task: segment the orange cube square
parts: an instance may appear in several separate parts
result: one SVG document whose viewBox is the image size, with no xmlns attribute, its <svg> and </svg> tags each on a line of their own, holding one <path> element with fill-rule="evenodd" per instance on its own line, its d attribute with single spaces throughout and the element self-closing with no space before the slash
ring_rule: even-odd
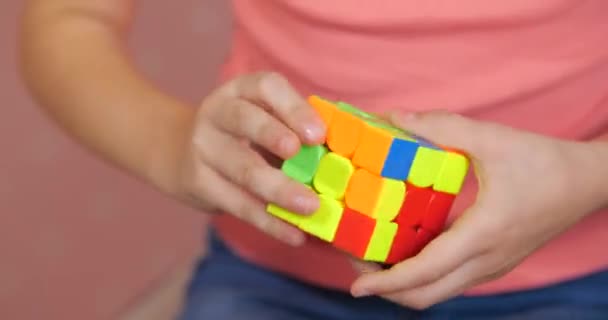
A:
<svg viewBox="0 0 608 320">
<path fill-rule="evenodd" d="M 335 110 L 337 110 L 337 106 L 334 104 L 315 95 L 313 95 L 308 97 L 308 103 L 314 108 L 321 118 L 327 127 L 329 127 L 331 123 Z"/>
<path fill-rule="evenodd" d="M 327 145 L 330 150 L 342 156 L 351 159 L 359 143 L 364 123 L 362 120 L 351 114 L 340 110 L 335 110 L 333 114 L 327 135 Z"/>
<path fill-rule="evenodd" d="M 386 130 L 365 124 L 362 128 L 361 137 L 358 145 L 354 153 L 352 161 L 355 166 L 364 168 L 374 174 L 381 175 L 383 168 L 391 146 L 393 138 Z"/>
<path fill-rule="evenodd" d="M 350 180 L 346 191 L 345 198 L 346 206 L 361 213 L 373 218 L 373 216 L 383 185 L 383 181 L 381 177 L 375 175 L 364 169 L 360 168 L 355 170 Z"/>
</svg>

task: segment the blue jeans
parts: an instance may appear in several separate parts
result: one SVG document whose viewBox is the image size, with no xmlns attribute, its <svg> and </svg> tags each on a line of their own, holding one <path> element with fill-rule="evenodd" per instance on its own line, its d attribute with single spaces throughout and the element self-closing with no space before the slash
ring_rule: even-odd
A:
<svg viewBox="0 0 608 320">
<path fill-rule="evenodd" d="M 490 320 L 496 319 L 505 320 L 546 319 L 554 320 L 569 319 L 583 320 L 608 319 L 608 271 L 596 273 L 586 277 L 539 289 L 521 292 L 478 297 L 458 297 L 421 312 L 398 306 L 378 297 L 352 298 L 349 294 L 312 286 L 248 263 L 235 255 L 211 232 L 209 253 L 199 264 L 191 282 L 181 320 L 302 320 L 306 319 L 339 320 L 369 320 L 416 319 L 441 320 L 445 319 Z"/>
</svg>

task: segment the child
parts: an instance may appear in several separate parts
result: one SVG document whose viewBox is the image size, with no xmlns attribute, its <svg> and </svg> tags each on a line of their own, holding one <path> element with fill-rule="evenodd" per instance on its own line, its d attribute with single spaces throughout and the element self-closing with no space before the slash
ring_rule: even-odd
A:
<svg viewBox="0 0 608 320">
<path fill-rule="evenodd" d="M 547 1 L 358 1 L 233 1 L 236 30 L 221 85 L 193 109 L 153 87 L 131 64 L 123 49 L 123 38 L 134 14 L 134 1 L 31 0 L 24 15 L 23 61 L 24 75 L 39 104 L 71 134 L 102 157 L 161 190 L 214 216 L 209 255 L 203 259 L 192 280 L 183 319 L 398 319 L 417 317 L 424 319 L 571 319 L 596 319 L 608 315 L 608 256 L 603 246 L 608 240 L 608 145 L 605 140 L 608 129 L 608 1 L 551 0 Z M 274 164 L 295 154 L 301 144 L 321 142 L 327 130 L 304 98 L 311 93 L 348 102 L 372 112 L 383 113 L 396 124 L 430 140 L 466 151 L 473 161 L 475 178 L 467 182 L 454 207 L 450 227 L 415 257 L 386 270 L 348 259 L 341 253 L 265 213 L 265 205 L 270 201 L 301 214 L 313 213 L 319 202 L 313 193 L 287 178 Z"/>
</svg>

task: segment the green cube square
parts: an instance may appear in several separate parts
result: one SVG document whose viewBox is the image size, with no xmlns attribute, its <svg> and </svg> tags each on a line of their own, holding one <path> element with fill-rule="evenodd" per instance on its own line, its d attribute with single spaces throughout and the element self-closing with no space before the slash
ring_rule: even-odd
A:
<svg viewBox="0 0 608 320">
<path fill-rule="evenodd" d="M 295 180 L 308 185 L 311 185 L 314 176 L 321 158 L 329 151 L 324 145 L 302 145 L 298 153 L 294 156 L 283 163 L 281 170 L 288 176 Z"/>
</svg>

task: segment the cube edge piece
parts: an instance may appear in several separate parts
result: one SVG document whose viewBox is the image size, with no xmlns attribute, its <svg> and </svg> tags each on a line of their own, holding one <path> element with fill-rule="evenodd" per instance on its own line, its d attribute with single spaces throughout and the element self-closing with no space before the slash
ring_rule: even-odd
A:
<svg viewBox="0 0 608 320">
<path fill-rule="evenodd" d="M 381 172 L 381 176 L 384 177 L 397 180 L 407 180 L 412 170 L 412 167 L 416 159 L 420 145 L 416 142 L 398 138 L 394 138 L 392 142 L 387 155 Z"/>
<path fill-rule="evenodd" d="M 414 186 L 422 188 L 431 187 L 435 185 L 440 171 L 442 170 L 446 155 L 445 151 L 430 148 L 422 146 L 419 146 L 412 162 L 406 180 Z"/>
<path fill-rule="evenodd" d="M 311 185 L 319 164 L 320 160 L 328 151 L 326 147 L 322 144 L 318 144 L 314 145 L 302 145 L 296 155 L 284 161 L 281 166 L 281 171 L 291 178 L 307 185 Z M 314 163 L 301 163 L 308 160 L 314 160 Z"/>
<path fill-rule="evenodd" d="M 330 125 L 328 127 L 325 142 L 329 150 L 351 160 L 360 142 L 363 128 L 365 124 L 359 117 L 343 110 L 337 109 L 333 114 Z"/>
<path fill-rule="evenodd" d="M 319 207 L 312 215 L 306 216 L 302 220 L 298 225 L 300 229 L 329 243 L 333 242 L 333 240 L 336 234 L 344 209 L 343 205 L 339 201 L 320 193 L 319 198 L 320 203 Z M 322 218 L 328 219 L 323 222 Z M 317 224 L 321 221 L 321 225 Z"/>
<path fill-rule="evenodd" d="M 386 178 L 382 178 L 382 183 L 380 193 L 376 202 L 376 205 L 374 209 L 373 215 L 377 220 L 390 221 L 394 221 L 401 211 L 405 201 L 407 191 L 407 187 L 405 181 Z"/>
<path fill-rule="evenodd" d="M 299 227 L 303 220 L 305 216 L 292 212 L 272 203 L 271 203 L 266 206 L 266 211 L 272 215 L 278 218 L 295 226 Z"/>
<path fill-rule="evenodd" d="M 313 178 L 312 184 L 314 189 L 318 193 L 327 195 L 337 200 L 342 200 L 348 187 L 348 183 L 352 177 L 355 169 L 351 161 L 341 155 L 334 152 L 328 152 L 320 159 L 316 174 Z M 338 179 L 328 178 L 329 174 L 325 171 L 331 172 L 335 172 L 335 168 L 338 166 L 347 170 L 346 174 L 348 175 L 345 179 L 345 181 L 340 181 L 340 185 L 338 185 L 339 190 L 335 190 L 332 188 L 337 186 L 333 182 Z M 343 163 L 346 166 L 342 166 Z"/>
<path fill-rule="evenodd" d="M 353 154 L 352 159 L 353 165 L 363 168 L 376 175 L 381 176 L 384 167 L 392 144 L 395 138 L 391 133 L 376 127 L 374 127 L 364 122 L 362 129 L 362 132 L 360 138 L 359 143 Z M 378 152 L 378 154 L 373 156 L 368 155 L 371 152 Z"/>
<path fill-rule="evenodd" d="M 373 232 L 364 256 L 364 260 L 384 263 L 388 257 L 392 247 L 399 226 L 395 222 L 377 221 Z"/>
</svg>

